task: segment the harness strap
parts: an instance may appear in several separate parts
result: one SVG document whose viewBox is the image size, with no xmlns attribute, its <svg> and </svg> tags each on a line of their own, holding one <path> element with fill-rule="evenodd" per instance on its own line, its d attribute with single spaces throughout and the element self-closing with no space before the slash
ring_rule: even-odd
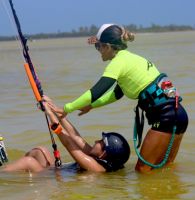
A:
<svg viewBox="0 0 195 200">
<path fill-rule="evenodd" d="M 173 130 L 171 138 L 169 144 L 167 148 L 167 150 L 165 154 L 164 158 L 161 163 L 157 164 L 154 164 L 150 163 L 143 158 L 140 153 L 137 146 L 136 147 L 137 143 L 137 137 L 139 138 L 136 128 L 136 123 L 135 121 L 134 130 L 134 136 L 133 138 L 135 151 L 139 159 L 145 164 L 151 167 L 155 168 L 159 168 L 163 167 L 166 163 L 168 159 L 169 155 L 171 151 L 171 149 L 173 145 L 174 140 L 176 131 L 176 125 L 173 126 Z"/>
<path fill-rule="evenodd" d="M 142 136 L 144 125 L 144 113 L 142 109 L 141 116 L 141 121 L 140 119 L 139 108 L 138 104 L 135 109 L 135 114 L 136 112 L 135 119 L 135 126 L 138 138 L 138 143 L 137 148 L 139 148 L 141 144 L 142 140 Z"/>
</svg>

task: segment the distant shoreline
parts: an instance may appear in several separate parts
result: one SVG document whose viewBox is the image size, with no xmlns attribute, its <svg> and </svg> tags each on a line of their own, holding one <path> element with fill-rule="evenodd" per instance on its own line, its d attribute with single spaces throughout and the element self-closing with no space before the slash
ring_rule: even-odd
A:
<svg viewBox="0 0 195 200">
<path fill-rule="evenodd" d="M 60 32 L 60 31 L 57 33 L 45 33 L 29 34 L 25 34 L 25 36 L 28 40 L 43 39 L 61 38 L 80 37 L 85 37 L 89 36 L 94 35 L 97 33 L 98 29 L 95 25 L 90 26 L 92 27 L 81 27 L 76 31 L 77 30 L 72 30 L 72 32 Z M 188 31 L 195 31 L 195 28 L 191 26 L 183 25 L 172 25 L 162 26 L 153 24 L 149 27 L 143 27 L 141 26 L 137 27 L 136 25 L 132 24 L 124 26 L 125 28 L 130 31 L 136 33 L 156 33 L 169 32 Z M 10 41 L 15 40 L 15 36 L 0 36 L 0 41 Z"/>
</svg>

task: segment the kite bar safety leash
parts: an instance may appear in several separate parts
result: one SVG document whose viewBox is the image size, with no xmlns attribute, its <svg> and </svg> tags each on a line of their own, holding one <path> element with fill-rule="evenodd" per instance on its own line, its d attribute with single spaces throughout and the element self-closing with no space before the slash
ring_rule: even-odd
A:
<svg viewBox="0 0 195 200">
<path fill-rule="evenodd" d="M 48 118 L 45 112 L 44 112 L 45 110 L 42 100 L 43 92 L 43 90 L 41 86 L 41 83 L 36 73 L 28 51 L 29 51 L 29 49 L 27 45 L 27 40 L 22 33 L 20 23 L 15 10 L 13 4 L 12 0 L 9 0 L 10 7 L 13 15 L 14 21 L 14 25 L 15 23 L 18 34 L 19 38 L 18 39 L 20 40 L 22 47 L 23 55 L 26 63 L 24 65 L 25 70 L 27 75 L 35 97 L 42 111 L 45 113 L 45 116 L 47 124 L 51 139 L 54 152 L 55 162 L 55 166 L 57 167 L 61 166 L 60 152 L 58 150 L 50 127 Z M 9 16 L 9 12 L 7 10 L 7 12 Z M 10 19 L 11 21 L 11 16 Z"/>
</svg>

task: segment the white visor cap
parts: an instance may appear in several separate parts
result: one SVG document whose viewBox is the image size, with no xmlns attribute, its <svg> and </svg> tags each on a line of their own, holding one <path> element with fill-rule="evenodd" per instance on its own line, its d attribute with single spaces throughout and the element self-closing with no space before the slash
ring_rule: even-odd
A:
<svg viewBox="0 0 195 200">
<path fill-rule="evenodd" d="M 96 36 L 99 41 L 104 30 L 111 26 L 116 25 L 114 24 L 103 24 L 98 31 L 97 35 Z"/>
</svg>

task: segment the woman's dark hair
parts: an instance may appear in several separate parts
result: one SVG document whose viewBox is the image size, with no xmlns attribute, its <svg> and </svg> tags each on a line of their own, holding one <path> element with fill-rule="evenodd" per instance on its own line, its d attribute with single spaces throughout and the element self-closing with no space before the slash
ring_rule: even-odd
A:
<svg viewBox="0 0 195 200">
<path fill-rule="evenodd" d="M 132 41 L 134 40 L 134 36 L 133 34 L 126 30 L 122 27 L 115 25 L 111 25 L 113 26 L 110 26 L 103 31 L 100 37 L 100 39 L 99 41 L 103 43 L 109 43 L 115 51 L 116 50 L 122 50 L 127 48 L 127 41 Z"/>
</svg>

